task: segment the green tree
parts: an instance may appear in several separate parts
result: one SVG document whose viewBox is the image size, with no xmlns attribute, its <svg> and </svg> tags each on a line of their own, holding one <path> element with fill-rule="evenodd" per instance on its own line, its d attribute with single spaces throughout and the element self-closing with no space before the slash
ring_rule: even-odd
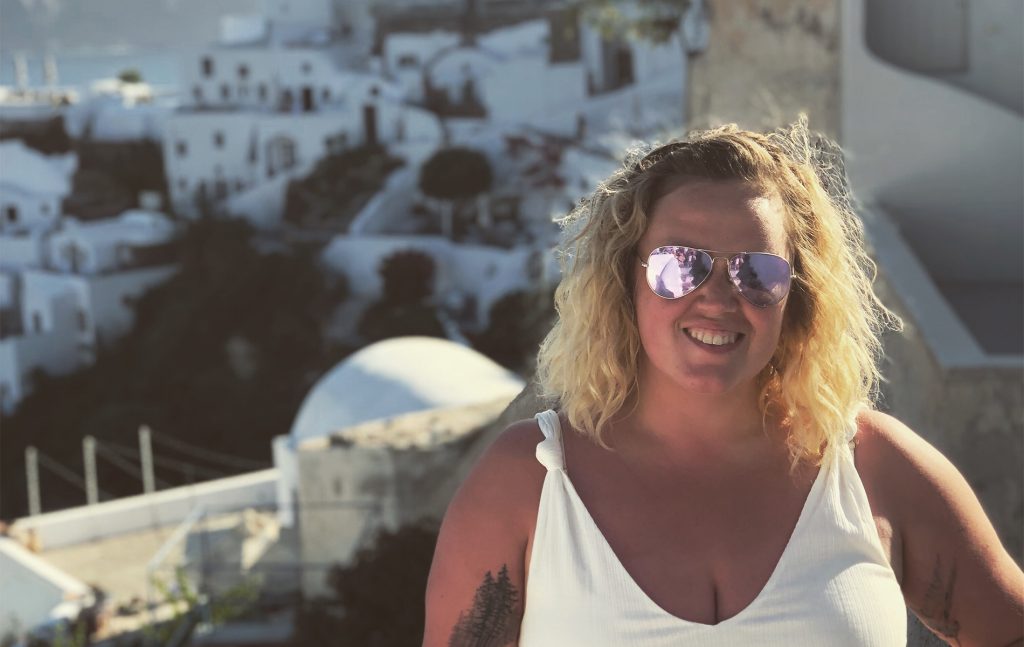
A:
<svg viewBox="0 0 1024 647">
<path fill-rule="evenodd" d="M 127 68 L 120 72 L 117 78 L 123 83 L 130 84 L 142 83 L 143 79 L 139 70 L 135 68 Z"/>
<path fill-rule="evenodd" d="M 472 338 L 473 346 L 482 353 L 505 366 L 526 375 L 532 371 L 540 343 L 550 330 L 554 319 L 553 295 L 550 291 L 539 294 L 523 291 L 514 291 L 498 299 L 490 308 L 488 327 L 480 334 Z"/>
<path fill-rule="evenodd" d="M 290 183 L 286 194 L 284 219 L 288 222 L 305 227 L 326 227 L 340 231 L 346 230 L 351 221 L 368 202 L 383 186 L 389 174 L 404 163 L 401 159 L 389 155 L 385 149 L 378 146 L 365 146 L 326 156 L 318 163 L 308 176 Z"/>
<path fill-rule="evenodd" d="M 436 308 L 428 302 L 433 293 L 433 282 L 435 271 L 435 262 L 428 254 L 414 250 L 404 250 L 393 253 L 381 262 L 379 269 L 383 282 L 383 294 L 381 299 L 372 305 L 363 313 L 357 326 L 357 330 L 362 338 L 370 343 L 388 338 L 413 335 L 424 336 L 445 337 L 444 329 L 436 313 Z"/>
<path fill-rule="evenodd" d="M 437 537 L 437 529 L 434 524 L 418 523 L 393 531 L 383 531 L 371 547 L 360 550 L 350 566 L 333 568 L 328 575 L 328 584 L 333 594 L 331 598 L 306 605 L 306 614 L 300 614 L 292 644 L 299 645 L 337 644 L 343 647 L 401 647 L 421 643 L 424 630 L 424 615 L 423 598 Z M 327 635 L 331 639 L 324 641 L 315 638 Z"/>
<path fill-rule="evenodd" d="M 419 188 L 426 195 L 443 200 L 456 200 L 469 198 L 489 190 L 493 179 L 489 162 L 483 154 L 473 149 L 455 147 L 437 151 L 421 168 L 419 179 Z"/>
<path fill-rule="evenodd" d="M 433 293 L 433 283 L 435 272 L 435 263 L 432 257 L 425 253 L 413 250 L 397 251 L 384 259 L 378 268 L 383 280 L 383 300 L 394 303 L 419 303 L 429 298 Z"/>
<path fill-rule="evenodd" d="M 442 232 L 447 236 L 452 237 L 454 231 L 453 224 L 455 203 L 465 201 L 491 189 L 493 178 L 489 162 L 482 153 L 468 148 L 453 147 L 439 151 L 424 163 L 421 169 L 419 179 L 419 188 L 426 195 L 442 201 Z"/>
</svg>

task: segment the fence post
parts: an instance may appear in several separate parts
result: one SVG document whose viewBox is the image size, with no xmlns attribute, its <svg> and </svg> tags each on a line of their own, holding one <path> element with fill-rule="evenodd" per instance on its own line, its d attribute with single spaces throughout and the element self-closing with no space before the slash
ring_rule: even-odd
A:
<svg viewBox="0 0 1024 647">
<path fill-rule="evenodd" d="M 41 514 L 41 503 L 40 486 L 38 466 L 38 453 L 35 447 L 29 446 L 25 450 L 26 473 L 27 483 L 29 515 L 34 516 Z"/>
<path fill-rule="evenodd" d="M 144 425 L 139 428 L 139 441 L 141 468 L 143 479 L 143 483 L 144 493 L 148 494 L 155 491 L 155 479 L 150 428 Z"/>
<path fill-rule="evenodd" d="M 96 453 L 96 440 L 91 436 L 86 436 L 83 440 L 83 455 L 85 472 L 87 505 L 92 505 L 98 503 L 98 488 L 95 451 Z"/>
</svg>

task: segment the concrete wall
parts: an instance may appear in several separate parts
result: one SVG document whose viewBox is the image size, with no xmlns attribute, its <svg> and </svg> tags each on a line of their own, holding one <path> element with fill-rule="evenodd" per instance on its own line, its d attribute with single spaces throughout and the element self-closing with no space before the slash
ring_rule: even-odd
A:
<svg viewBox="0 0 1024 647">
<path fill-rule="evenodd" d="M 984 98 L 1020 114 L 1024 114 L 1024 3 L 1013 0 L 866 0 L 867 43 L 873 54 L 896 66 L 938 79 Z"/>
<path fill-rule="evenodd" d="M 983 282 L 1020 281 L 1024 271 L 1024 254 L 1019 243 L 1024 235 L 1024 194 L 1020 190 L 1024 169 L 1024 119 L 1021 115 L 945 83 L 896 68 L 877 59 L 866 48 L 864 34 L 864 0 L 842 0 L 842 140 L 853 185 L 863 203 L 883 206 L 895 220 L 925 265 L 937 280 L 951 279 Z"/>
<path fill-rule="evenodd" d="M 368 544 L 382 528 L 395 529 L 425 518 L 438 518 L 435 501 L 450 499 L 451 469 L 462 464 L 469 448 L 477 446 L 484 429 L 488 429 L 507 403 L 507 397 L 489 402 L 414 412 L 358 425 L 329 438 L 318 438 L 303 443 L 296 454 L 299 474 L 298 509 L 301 556 L 305 574 L 302 591 L 308 596 L 326 593 L 325 575 L 332 564 L 349 562 L 359 548 Z"/>
<path fill-rule="evenodd" d="M 808 112 L 811 127 L 835 138 L 839 131 L 839 0 L 707 0 L 710 30 L 707 50 L 690 58 L 687 100 L 691 128 L 730 122 L 753 128 L 770 128 L 793 121 L 800 111 Z"/>
<path fill-rule="evenodd" d="M 918 259 L 883 212 L 867 212 L 865 221 L 880 275 L 875 288 L 884 302 L 904 319 L 905 332 L 886 334 L 883 371 L 888 381 L 884 386 L 882 406 L 932 443 L 959 468 L 978 496 L 1008 550 L 1020 561 L 1024 555 L 1024 475 L 1019 468 L 1024 461 L 1024 359 L 1019 356 L 990 356 L 983 351 L 939 293 Z"/>
<path fill-rule="evenodd" d="M 73 545 L 144 529 L 160 527 L 178 523 L 185 519 L 196 506 L 205 505 L 212 513 L 271 505 L 276 501 L 277 469 L 267 469 L 250 473 L 182 487 L 173 488 L 146 495 L 140 495 L 18 519 L 12 526 L 12 534 L 34 531 L 44 550 Z"/>
</svg>

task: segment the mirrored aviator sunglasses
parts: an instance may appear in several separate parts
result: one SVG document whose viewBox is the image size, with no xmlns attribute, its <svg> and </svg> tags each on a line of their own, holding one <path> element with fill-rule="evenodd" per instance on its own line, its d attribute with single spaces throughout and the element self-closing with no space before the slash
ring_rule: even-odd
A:
<svg viewBox="0 0 1024 647">
<path fill-rule="evenodd" d="M 752 305 L 762 308 L 777 304 L 788 294 L 794 274 L 790 263 L 784 257 L 764 252 L 744 252 L 728 255 L 713 251 L 683 246 L 665 246 L 654 249 L 644 261 L 641 257 L 641 265 L 646 268 L 646 277 L 648 285 L 655 294 L 666 299 L 678 299 L 694 291 L 711 275 L 715 260 L 721 258 L 726 261 L 730 280 L 740 294 Z"/>
</svg>

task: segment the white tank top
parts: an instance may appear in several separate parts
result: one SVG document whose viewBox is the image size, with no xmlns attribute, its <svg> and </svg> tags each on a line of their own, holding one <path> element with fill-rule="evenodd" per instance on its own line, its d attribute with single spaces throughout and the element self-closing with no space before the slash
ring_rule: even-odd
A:
<svg viewBox="0 0 1024 647">
<path fill-rule="evenodd" d="M 565 470 L 558 414 L 549 410 L 535 416 L 545 437 L 536 449 L 536 457 L 548 469 L 543 485 L 531 555 L 519 645 L 525 647 L 735 646 L 786 647 L 797 645 L 865 647 L 907 645 L 906 608 L 899 584 L 882 550 L 864 489 L 847 443 L 823 462 L 780 561 L 759 595 L 738 614 L 713 626 L 681 619 L 662 609 L 638 586 L 619 561 L 576 492 Z"/>
</svg>

